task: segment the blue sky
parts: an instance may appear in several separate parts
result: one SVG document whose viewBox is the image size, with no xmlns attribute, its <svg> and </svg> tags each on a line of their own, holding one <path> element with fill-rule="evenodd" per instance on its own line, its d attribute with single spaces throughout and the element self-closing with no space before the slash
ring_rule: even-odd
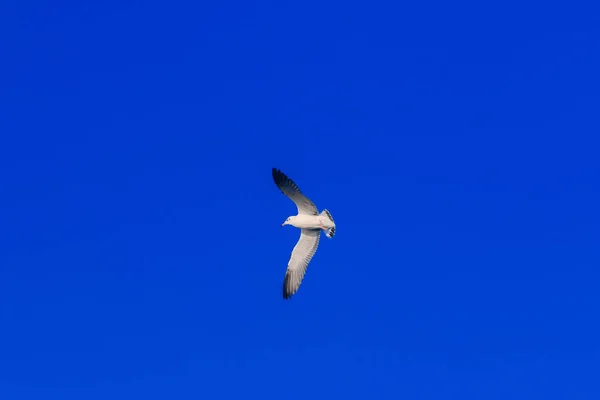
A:
<svg viewBox="0 0 600 400">
<path fill-rule="evenodd" d="M 343 398 L 438 399 L 597 399 L 600 354 L 598 312 L 600 198 L 598 148 L 600 94 L 599 13 L 593 6 L 543 3 L 421 2 L 174 2 L 111 0 L 97 3 L 68 1 L 3 2 L 0 14 L 0 133 L 0 222 L 0 399 L 221 399 L 245 397 L 299 399 Z M 286 172 L 320 208 L 329 208 L 338 225 L 335 239 L 322 241 L 298 293 L 289 301 L 282 300 L 281 289 L 287 261 L 299 231 L 280 225 L 296 209 L 271 181 L 272 166 Z"/>
</svg>

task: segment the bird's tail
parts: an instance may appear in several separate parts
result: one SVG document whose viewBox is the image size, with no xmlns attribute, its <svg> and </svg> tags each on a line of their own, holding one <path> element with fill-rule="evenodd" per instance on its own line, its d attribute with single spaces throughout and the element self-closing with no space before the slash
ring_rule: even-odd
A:
<svg viewBox="0 0 600 400">
<path fill-rule="evenodd" d="M 330 212 L 326 209 L 325 209 L 319 214 L 328 218 L 331 222 L 330 226 L 325 233 L 327 237 L 331 239 L 335 235 L 336 229 L 335 223 L 333 218 Z"/>
</svg>

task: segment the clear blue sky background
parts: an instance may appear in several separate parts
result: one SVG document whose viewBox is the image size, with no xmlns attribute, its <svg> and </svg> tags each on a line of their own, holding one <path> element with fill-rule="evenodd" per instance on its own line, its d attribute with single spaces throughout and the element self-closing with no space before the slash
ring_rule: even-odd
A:
<svg viewBox="0 0 600 400">
<path fill-rule="evenodd" d="M 5 399 L 351 399 L 599 399 L 599 205 L 600 13 L 588 6 L 514 2 L 305 2 L 7 1 L 0 7 L 0 174 L 0 398 Z M 319 207 L 330 209 L 339 227 L 334 240 L 323 239 L 298 294 L 289 301 L 282 300 L 281 289 L 288 257 L 299 235 L 297 229 L 280 225 L 296 209 L 272 182 L 271 167 L 282 168 Z"/>
</svg>

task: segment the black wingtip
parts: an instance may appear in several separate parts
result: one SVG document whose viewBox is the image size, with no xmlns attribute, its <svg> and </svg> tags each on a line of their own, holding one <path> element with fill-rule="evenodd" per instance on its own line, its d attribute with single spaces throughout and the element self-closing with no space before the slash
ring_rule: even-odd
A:
<svg viewBox="0 0 600 400">
<path fill-rule="evenodd" d="M 285 176 L 282 171 L 276 168 L 272 168 L 272 174 L 275 179 L 282 177 L 280 176 Z"/>
<path fill-rule="evenodd" d="M 272 175 L 274 182 L 280 189 L 285 195 L 284 189 L 283 187 L 291 184 L 291 180 L 282 172 L 278 169 L 274 168 L 272 170 Z"/>
<path fill-rule="evenodd" d="M 276 168 L 272 168 L 272 176 L 276 183 L 280 178 L 281 172 L 280 170 Z"/>
<path fill-rule="evenodd" d="M 276 168 L 272 168 L 272 175 L 273 179 L 276 184 L 285 194 L 284 187 L 288 187 L 292 191 L 300 192 L 300 190 L 294 181 L 290 178 L 284 173 L 280 170 Z"/>
<path fill-rule="evenodd" d="M 283 298 L 286 300 L 291 299 L 294 293 L 289 290 L 288 291 L 289 283 L 289 282 L 291 278 L 289 271 L 286 271 L 286 272 L 283 284 Z"/>
</svg>

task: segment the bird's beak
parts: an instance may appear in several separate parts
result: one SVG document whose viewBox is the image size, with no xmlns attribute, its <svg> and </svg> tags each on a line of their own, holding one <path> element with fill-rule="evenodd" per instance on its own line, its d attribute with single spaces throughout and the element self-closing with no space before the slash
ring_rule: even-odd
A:
<svg viewBox="0 0 600 400">
<path fill-rule="evenodd" d="M 281 226 L 283 227 L 285 225 L 285 221 L 284 224 L 283 222 Z"/>
</svg>

